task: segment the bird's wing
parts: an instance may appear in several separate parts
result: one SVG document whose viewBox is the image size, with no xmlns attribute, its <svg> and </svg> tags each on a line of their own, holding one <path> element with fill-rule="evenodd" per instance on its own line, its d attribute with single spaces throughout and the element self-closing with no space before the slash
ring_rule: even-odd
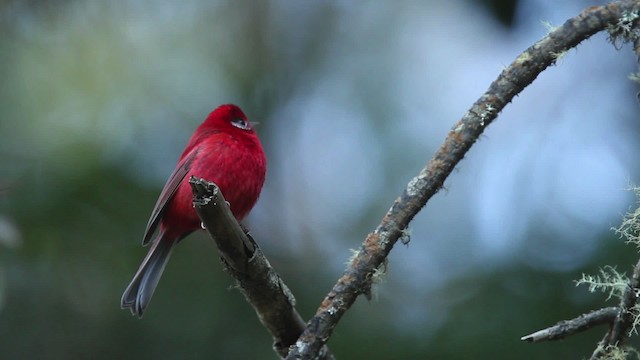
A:
<svg viewBox="0 0 640 360">
<path fill-rule="evenodd" d="M 145 245 L 149 242 L 165 211 L 168 203 L 172 199 L 180 184 L 190 170 L 192 162 L 198 152 L 194 150 L 182 158 L 167 181 L 158 199 L 153 210 L 145 231 L 142 244 Z"/>
</svg>

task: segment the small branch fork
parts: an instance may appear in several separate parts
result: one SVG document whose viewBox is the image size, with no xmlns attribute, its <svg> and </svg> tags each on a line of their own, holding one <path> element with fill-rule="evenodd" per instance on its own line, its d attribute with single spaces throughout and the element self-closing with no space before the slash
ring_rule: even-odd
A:
<svg viewBox="0 0 640 360">
<path fill-rule="evenodd" d="M 455 124 L 442 145 L 426 166 L 410 181 L 401 195 L 397 198 L 376 229 L 367 236 L 359 250 L 335 285 L 321 303 L 314 317 L 308 322 L 305 330 L 288 354 L 287 359 L 316 359 L 343 315 L 352 305 L 360 294 L 369 295 L 374 271 L 380 267 L 399 238 L 404 239 L 404 231 L 414 217 L 432 196 L 441 189 L 445 180 L 486 128 L 504 107 L 546 68 L 555 63 L 558 56 L 598 32 L 616 24 L 623 13 L 640 12 L 640 0 L 615 1 L 605 6 L 588 8 L 576 17 L 570 19 L 519 55 L 498 77 L 460 120 Z"/>
<path fill-rule="evenodd" d="M 221 260 L 226 271 L 236 280 L 238 287 L 249 303 L 255 310 L 262 324 L 269 330 L 274 340 L 274 350 L 282 357 L 286 357 L 290 345 L 294 343 L 304 329 L 304 322 L 295 308 L 295 300 L 292 293 L 272 267 L 255 242 L 241 227 L 232 214 L 222 194 L 214 183 L 192 176 L 189 181 L 194 195 L 194 207 L 207 231 L 216 244 L 221 256 Z M 334 358 L 326 346 L 321 349 L 321 355 L 317 358 L 330 360 Z"/>
<path fill-rule="evenodd" d="M 634 267 L 633 273 L 628 285 L 625 290 L 620 300 L 620 304 L 617 309 L 616 317 L 614 318 L 608 331 L 598 345 L 590 358 L 593 360 L 604 358 L 613 350 L 622 346 L 625 341 L 635 329 L 637 312 L 636 308 L 638 301 L 638 296 L 640 292 L 640 259 Z"/>
<path fill-rule="evenodd" d="M 562 321 L 552 326 L 547 328 L 522 337 L 521 340 L 531 342 L 536 342 L 560 340 L 572 335 L 600 325 L 609 324 L 609 329 L 598 345 L 591 357 L 592 360 L 607 358 L 606 356 L 622 346 L 624 342 L 634 329 L 636 322 L 635 316 L 638 316 L 636 309 L 640 287 L 640 260 L 634 267 L 632 276 L 621 297 L 619 306 L 599 309 L 570 320 Z"/>
</svg>

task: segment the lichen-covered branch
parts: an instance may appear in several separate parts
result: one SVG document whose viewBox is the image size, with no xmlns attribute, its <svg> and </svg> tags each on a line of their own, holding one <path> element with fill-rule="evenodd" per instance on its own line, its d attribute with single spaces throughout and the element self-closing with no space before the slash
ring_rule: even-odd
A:
<svg viewBox="0 0 640 360">
<path fill-rule="evenodd" d="M 529 342 L 536 342 L 560 340 L 576 333 L 584 331 L 593 327 L 605 324 L 612 324 L 616 318 L 619 312 L 617 307 L 607 307 L 584 314 L 574 319 L 561 321 L 554 325 L 547 328 L 522 337 L 521 340 Z"/>
<path fill-rule="evenodd" d="M 629 336 L 636 323 L 636 319 L 639 315 L 636 309 L 640 287 L 640 259 L 634 267 L 634 269 L 628 285 L 625 289 L 620 299 L 620 304 L 617 309 L 616 316 L 613 320 L 610 328 L 598 345 L 591 357 L 592 360 L 606 358 L 607 354 L 617 350 L 622 347 L 625 341 Z"/>
<path fill-rule="evenodd" d="M 218 247 L 225 270 L 236 280 L 239 288 L 247 300 L 254 308 L 261 322 L 272 334 L 274 341 L 274 349 L 282 358 L 287 355 L 289 346 L 293 344 L 304 329 L 304 322 L 295 308 L 295 300 L 292 294 L 253 240 L 238 224 L 218 187 L 213 183 L 192 176 L 189 181 L 194 195 L 194 207 L 206 229 Z M 333 359 L 332 353 L 324 346 L 320 359 Z"/>
<path fill-rule="evenodd" d="M 632 329 L 634 322 L 634 317 L 632 311 L 637 302 L 638 295 L 638 291 L 640 291 L 640 261 L 634 266 L 634 270 L 628 286 L 625 291 L 621 299 L 618 314 L 614 322 L 611 332 L 610 344 L 622 344 Z"/>
<path fill-rule="evenodd" d="M 575 46 L 597 32 L 617 23 L 622 14 L 640 10 L 640 1 L 627 1 L 614 2 L 606 6 L 588 8 L 576 17 L 570 19 L 519 55 L 498 77 L 460 120 L 455 124 L 442 145 L 427 165 L 410 181 L 401 195 L 397 198 L 376 229 L 367 236 L 359 250 L 335 285 L 322 302 L 315 315 L 307 324 L 305 331 L 291 349 L 287 359 L 314 359 L 327 341 L 341 318 L 360 294 L 369 294 L 374 272 L 383 262 L 410 222 L 432 196 L 441 189 L 445 180 L 475 142 L 483 131 L 496 117 L 499 112 L 546 68 L 554 63 L 559 55 Z"/>
</svg>

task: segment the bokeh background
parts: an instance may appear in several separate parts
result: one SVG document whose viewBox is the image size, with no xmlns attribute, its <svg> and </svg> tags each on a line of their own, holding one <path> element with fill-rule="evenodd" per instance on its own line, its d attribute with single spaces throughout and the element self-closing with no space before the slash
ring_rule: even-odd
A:
<svg viewBox="0 0 640 360">
<path fill-rule="evenodd" d="M 599 1 L 570 0 L 400 1 L 211 1 L 200 0 L 16 1 L 0 2 L 0 357 L 8 359 L 275 359 L 270 337 L 219 264 L 214 246 L 203 234 L 192 235 L 176 249 L 143 321 L 119 309 L 119 297 L 146 252 L 139 244 L 150 210 L 192 131 L 218 103 L 239 103 L 258 127 L 269 161 L 267 181 L 260 201 L 246 222 L 272 263 L 296 295 L 299 311 L 308 319 L 343 270 L 350 253 L 376 225 L 395 198 L 441 144 L 448 131 L 505 66 L 552 27 Z M 636 202 L 628 187 L 639 182 L 640 123 L 637 85 L 626 78 L 638 66 L 628 46 L 617 52 L 601 33 L 566 54 L 507 107 L 411 225 L 411 244 L 393 249 L 385 282 L 376 287 L 373 301 L 359 300 L 338 326 L 329 344 L 340 359 L 441 358 L 539 359 L 588 357 L 605 330 L 598 328 L 557 343 L 527 344 L 518 339 L 525 334 L 605 305 L 605 296 L 575 285 L 574 279 L 608 264 L 628 273 L 639 256 L 610 230 Z"/>
</svg>

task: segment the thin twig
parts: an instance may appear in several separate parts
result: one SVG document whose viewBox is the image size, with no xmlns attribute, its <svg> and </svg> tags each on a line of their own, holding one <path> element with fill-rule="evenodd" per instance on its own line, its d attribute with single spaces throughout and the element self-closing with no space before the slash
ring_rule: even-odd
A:
<svg viewBox="0 0 640 360">
<path fill-rule="evenodd" d="M 638 296 L 638 292 L 640 281 L 640 262 L 639 260 L 634 269 L 632 276 L 629 282 L 629 286 L 626 288 L 621 300 L 619 308 L 621 308 L 612 328 L 610 343 L 613 344 L 622 344 L 629 334 L 634 322 L 633 315 L 631 311 L 636 304 Z"/>
<path fill-rule="evenodd" d="M 222 194 L 214 183 L 191 176 L 189 181 L 194 195 L 194 207 L 211 237 L 217 245 L 225 269 L 237 282 L 239 288 L 247 300 L 254 308 L 261 322 L 270 332 L 274 340 L 274 349 L 282 358 L 287 355 L 289 346 L 293 344 L 304 329 L 304 322 L 295 308 L 295 300 L 292 294 L 280 277 L 271 266 L 253 239 L 245 233 L 232 214 Z M 320 359 L 333 359 L 333 356 L 325 345 Z"/>
<path fill-rule="evenodd" d="M 602 358 L 602 356 L 606 354 L 611 349 L 608 347 L 603 347 L 603 344 L 605 344 L 609 342 L 611 332 L 609 330 L 604 336 L 603 338 L 598 344 L 595 349 L 590 358 L 590 360 L 597 360 Z"/>
<path fill-rule="evenodd" d="M 612 324 L 618 314 L 618 307 L 607 307 L 584 314 L 576 318 L 569 320 L 561 321 L 554 325 L 547 328 L 522 337 L 521 340 L 529 342 L 536 342 L 560 340 L 576 333 L 581 332 L 596 326 L 604 324 Z"/>
<path fill-rule="evenodd" d="M 627 0 L 617 2 L 601 7 L 591 7 L 553 31 L 524 52 L 508 67 L 500 75 L 490 86 L 487 92 L 480 97 L 458 123 L 454 125 L 443 144 L 425 168 L 409 182 L 402 194 L 398 197 L 373 233 L 368 235 L 357 253 L 335 285 L 322 302 L 315 315 L 307 324 L 305 331 L 291 349 L 287 359 L 314 359 L 327 341 L 341 318 L 352 305 L 360 294 L 369 294 L 373 273 L 383 262 L 410 222 L 432 196 L 442 188 L 444 181 L 485 129 L 508 103 L 537 77 L 540 72 L 556 61 L 558 55 L 575 46 L 598 31 L 615 22 L 623 11 L 637 11 L 640 7 L 640 2 Z"/>
</svg>

